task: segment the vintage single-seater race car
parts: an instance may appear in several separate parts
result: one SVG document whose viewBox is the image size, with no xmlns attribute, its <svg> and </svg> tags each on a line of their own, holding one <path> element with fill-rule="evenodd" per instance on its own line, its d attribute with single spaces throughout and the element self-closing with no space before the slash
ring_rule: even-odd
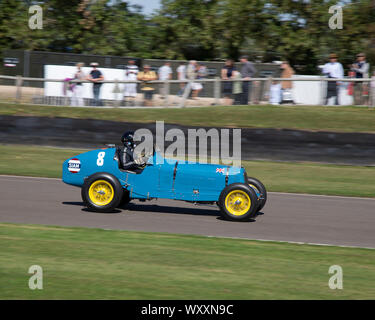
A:
<svg viewBox="0 0 375 320">
<path fill-rule="evenodd" d="M 200 204 L 216 203 L 220 209 L 221 215 L 227 220 L 245 221 L 255 216 L 265 205 L 267 198 L 267 193 L 263 184 L 257 179 L 248 177 L 244 168 L 224 165 L 207 164 L 164 158 L 159 152 L 154 149 L 145 162 L 141 170 L 131 171 L 122 169 L 120 154 L 120 147 L 111 147 L 90 151 L 73 157 L 63 162 L 62 178 L 64 182 L 70 185 L 81 187 L 81 193 L 84 204 L 88 209 L 99 212 L 109 212 L 120 206 L 124 206 L 134 199 L 143 201 L 160 198 L 179 200 Z"/>
</svg>

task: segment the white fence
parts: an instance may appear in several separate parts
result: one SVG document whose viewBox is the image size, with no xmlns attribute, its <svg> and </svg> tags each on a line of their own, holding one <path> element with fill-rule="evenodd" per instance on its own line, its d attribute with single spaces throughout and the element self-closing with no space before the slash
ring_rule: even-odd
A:
<svg viewBox="0 0 375 320">
<path fill-rule="evenodd" d="M 353 105 L 353 98 L 348 93 L 348 86 L 357 82 L 363 83 L 363 105 L 375 107 L 375 78 L 357 79 L 350 78 L 338 79 L 332 79 L 316 76 L 296 76 L 290 79 L 278 78 L 252 78 L 249 82 L 249 104 L 268 104 L 271 84 L 292 80 L 293 84 L 292 94 L 294 103 L 304 105 L 325 105 L 326 89 L 328 81 L 340 82 L 338 89 L 340 105 Z M 6 76 L 0 75 L 0 101 L 14 101 L 20 103 L 27 103 L 57 105 L 71 105 L 72 92 L 63 93 L 63 87 L 68 84 L 64 79 L 57 79 L 58 74 L 51 74 L 52 78 L 38 78 Z M 153 81 L 147 82 L 156 88 L 153 98 L 153 106 L 168 107 L 183 107 L 209 105 L 224 105 L 222 86 L 223 81 L 219 78 L 194 80 L 195 83 L 201 83 L 211 89 L 200 92 L 198 100 L 190 100 L 191 82 L 175 80 L 161 81 Z M 123 95 L 125 84 L 130 83 L 142 84 L 142 81 L 132 81 L 120 79 L 124 70 L 113 69 L 119 71 L 110 75 L 115 79 L 102 81 L 101 96 L 104 106 L 125 107 L 129 105 Z M 93 98 L 91 81 L 82 81 L 72 80 L 68 83 L 84 82 L 83 96 L 86 106 L 92 105 Z M 138 89 L 137 98 L 132 102 L 131 107 L 142 107 L 144 101 L 142 91 Z M 44 88 L 32 88 L 24 86 L 24 82 L 44 82 Z M 1 79 L 14 82 L 13 86 L 1 86 Z M 185 83 L 185 89 L 180 96 L 176 95 L 181 83 Z M 224 80 L 227 81 L 236 82 L 244 80 Z M 106 69 L 106 80 L 109 74 Z"/>
</svg>

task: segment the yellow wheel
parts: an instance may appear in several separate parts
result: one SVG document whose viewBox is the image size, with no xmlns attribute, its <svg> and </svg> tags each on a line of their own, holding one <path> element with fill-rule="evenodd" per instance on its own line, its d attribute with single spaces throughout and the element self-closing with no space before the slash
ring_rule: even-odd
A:
<svg viewBox="0 0 375 320">
<path fill-rule="evenodd" d="M 241 190 L 236 190 L 232 191 L 226 196 L 225 201 L 225 205 L 227 209 L 230 213 L 234 215 L 239 216 L 243 215 L 247 213 L 251 206 L 251 200 L 248 194 L 245 192 Z"/>
<path fill-rule="evenodd" d="M 222 215 L 225 219 L 239 221 L 245 221 L 252 217 L 254 217 L 256 213 L 256 209 L 258 206 L 257 196 L 254 190 L 246 184 L 242 183 L 235 183 L 226 187 L 221 193 L 218 203 Z"/>
<path fill-rule="evenodd" d="M 114 190 L 112 186 L 108 181 L 102 180 L 97 180 L 92 183 L 89 189 L 89 196 L 91 201 L 95 204 L 99 206 L 104 206 L 109 204 L 112 200 L 114 196 Z"/>
<path fill-rule="evenodd" d="M 94 211 L 102 212 L 106 212 L 113 211 L 119 204 L 123 196 L 123 189 L 120 183 L 116 177 L 110 174 L 106 173 L 96 173 L 86 179 L 82 188 L 81 193 L 83 201 L 88 208 Z"/>
</svg>

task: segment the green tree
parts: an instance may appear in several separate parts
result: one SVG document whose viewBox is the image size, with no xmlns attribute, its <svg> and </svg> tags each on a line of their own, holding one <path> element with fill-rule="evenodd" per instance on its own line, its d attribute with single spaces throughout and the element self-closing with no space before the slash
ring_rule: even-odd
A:
<svg viewBox="0 0 375 320">
<path fill-rule="evenodd" d="M 11 49 L 66 51 L 81 53 L 136 56 L 142 58 L 191 59 L 206 60 L 230 58 L 238 59 L 241 54 L 249 54 L 252 59 L 267 62 L 275 60 L 286 59 L 301 73 L 314 74 L 319 72 L 317 65 L 326 61 L 330 52 L 336 52 L 345 66 L 353 62 L 356 53 L 363 51 L 367 54 L 371 63 L 375 65 L 375 0 L 351 0 L 343 1 L 344 25 L 343 29 L 332 30 L 327 26 L 332 14 L 328 12 L 329 7 L 337 4 L 337 0 L 162 0 L 160 10 L 151 17 L 144 16 L 138 6 L 130 6 L 127 1 L 117 0 L 46 0 L 42 1 L 12 0 L 0 0 L 0 50 Z M 43 30 L 29 30 L 28 25 L 28 7 L 33 4 L 42 5 L 44 16 Z"/>
</svg>

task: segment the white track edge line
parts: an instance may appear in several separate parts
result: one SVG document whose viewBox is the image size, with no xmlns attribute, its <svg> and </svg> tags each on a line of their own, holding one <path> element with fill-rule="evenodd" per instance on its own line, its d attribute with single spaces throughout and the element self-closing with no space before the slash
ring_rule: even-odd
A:
<svg viewBox="0 0 375 320">
<path fill-rule="evenodd" d="M 307 196 L 310 197 L 320 197 L 333 198 L 338 199 L 336 198 L 349 199 L 353 199 L 368 200 L 375 201 L 375 198 L 359 197 L 344 196 L 332 195 L 322 195 L 316 194 L 298 193 L 278 192 L 268 192 L 268 194 L 283 195 Z M 15 178 L 24 179 L 45 180 L 51 180 L 60 181 L 63 179 L 59 178 L 38 177 L 30 176 L 22 176 L 12 175 L 0 174 L 0 178 L 3 177 Z"/>
<path fill-rule="evenodd" d="M 9 175 L 4 174 L 0 174 L 0 178 L 4 177 L 7 178 L 11 178 L 26 179 L 43 180 L 57 180 L 61 181 L 63 179 L 59 178 L 55 178 L 43 177 L 27 176 Z"/>
<path fill-rule="evenodd" d="M 303 245 L 324 246 L 340 247 L 345 248 L 355 248 L 366 249 L 375 250 L 375 247 L 366 247 L 356 246 L 344 245 L 332 244 L 324 243 L 304 242 L 295 241 L 279 240 L 263 239 L 235 237 L 221 236 L 212 236 L 208 235 L 204 237 L 215 238 L 235 239 L 242 240 L 247 240 L 263 242 L 267 242 L 286 243 Z"/>
</svg>

